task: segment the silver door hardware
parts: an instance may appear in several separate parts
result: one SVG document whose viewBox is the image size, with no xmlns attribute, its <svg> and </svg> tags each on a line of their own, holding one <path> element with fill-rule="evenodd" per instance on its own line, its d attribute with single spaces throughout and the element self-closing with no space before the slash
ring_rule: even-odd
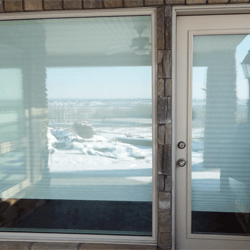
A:
<svg viewBox="0 0 250 250">
<path fill-rule="evenodd" d="M 178 144 L 178 148 L 183 149 L 186 147 L 186 143 L 182 141 L 181 140 Z"/>
<path fill-rule="evenodd" d="M 179 160 L 178 158 L 177 165 L 180 167 L 184 167 L 186 165 L 186 161 L 182 158 L 180 158 Z"/>
</svg>

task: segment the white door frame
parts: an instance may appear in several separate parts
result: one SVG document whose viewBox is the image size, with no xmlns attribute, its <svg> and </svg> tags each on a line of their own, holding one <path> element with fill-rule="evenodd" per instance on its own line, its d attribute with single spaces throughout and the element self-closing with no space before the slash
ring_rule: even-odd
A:
<svg viewBox="0 0 250 250">
<path fill-rule="evenodd" d="M 177 151 L 176 128 L 177 124 L 176 120 L 176 107 L 177 99 L 176 101 L 177 85 L 176 83 L 177 79 L 177 20 L 178 16 L 184 16 L 207 15 L 212 15 L 235 14 L 250 14 L 250 4 L 240 4 L 236 5 L 216 5 L 208 6 L 210 5 L 202 6 L 179 6 L 173 7 L 172 12 L 172 64 L 173 62 L 172 69 L 172 81 L 173 85 L 172 92 L 173 113 L 172 111 L 173 116 L 172 123 L 173 123 L 172 132 L 172 184 L 173 182 L 172 189 L 172 248 L 175 249 L 176 233 L 176 188 L 176 157 Z M 209 237 L 215 239 L 221 239 L 225 237 L 220 236 L 214 237 L 215 236 Z M 229 235 L 224 238 L 229 238 Z M 242 241 L 244 237 L 243 235 Z"/>
</svg>

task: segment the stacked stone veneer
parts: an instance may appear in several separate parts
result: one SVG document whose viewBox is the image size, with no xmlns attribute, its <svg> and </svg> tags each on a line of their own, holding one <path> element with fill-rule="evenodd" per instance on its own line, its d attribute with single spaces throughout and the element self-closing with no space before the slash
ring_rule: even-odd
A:
<svg viewBox="0 0 250 250">
<path fill-rule="evenodd" d="M 128 8 L 149 6 L 153 6 L 157 7 L 157 45 L 158 53 L 157 82 L 158 138 L 157 137 L 158 145 L 157 164 L 158 174 L 158 249 L 171 249 L 172 235 L 172 230 L 171 219 L 172 213 L 171 209 L 172 189 L 171 157 L 172 131 L 172 103 L 171 99 L 172 91 L 172 83 L 171 79 L 172 63 L 171 42 L 172 36 L 171 25 L 171 5 L 225 4 L 244 3 L 249 3 L 249 0 L 156 0 L 0 0 L 0 12 L 14 12 L 58 10 L 100 9 L 117 8 Z M 79 242 L 78 244 L 54 243 L 0 242 L 0 249 L 9 250 L 46 250 L 44 249 L 65 250 L 104 249 L 156 249 L 156 247 L 150 246 L 120 245 L 88 244 Z"/>
</svg>

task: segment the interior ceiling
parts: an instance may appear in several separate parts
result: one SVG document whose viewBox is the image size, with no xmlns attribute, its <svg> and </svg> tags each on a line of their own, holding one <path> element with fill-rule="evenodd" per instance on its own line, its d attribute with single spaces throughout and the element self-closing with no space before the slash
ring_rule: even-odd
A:
<svg viewBox="0 0 250 250">
<path fill-rule="evenodd" d="M 219 34 L 221 35 L 204 35 L 194 36 L 193 43 L 193 51 L 194 55 L 193 60 L 193 66 L 198 67 L 205 67 L 210 65 L 211 63 L 211 57 L 213 63 L 214 57 L 219 55 L 219 53 L 231 53 L 234 57 L 236 50 L 237 46 L 244 40 L 247 35 L 223 35 Z"/>
<path fill-rule="evenodd" d="M 9 57 L 8 61 L 12 64 L 14 54 L 20 59 L 25 54 L 30 53 L 38 60 L 44 58 L 46 66 L 53 67 L 76 66 L 151 66 L 151 16 L 127 16 L 125 17 L 109 17 L 87 18 L 52 19 L 36 20 L 9 21 L 0 24 L 0 32 L 4 38 L 0 40 L 0 48 L 2 56 Z M 16 53 L 16 48 L 23 52 Z M 15 51 L 15 53 L 10 53 L 10 51 Z"/>
<path fill-rule="evenodd" d="M 218 51 L 235 51 L 237 46 L 240 44 L 247 35 L 223 35 L 219 34 L 221 35 L 204 35 L 194 36 L 193 49 L 195 53 L 206 53 Z"/>
<path fill-rule="evenodd" d="M 97 55 L 104 54 L 108 55 L 118 53 L 129 53 L 134 51 L 131 46 L 134 38 L 138 38 L 140 36 L 139 32 L 140 26 L 145 27 L 141 35 L 141 36 L 150 38 L 148 39 L 151 44 L 151 34 L 150 19 L 146 21 L 144 16 L 142 20 L 136 20 L 135 17 L 125 17 L 109 18 L 103 17 L 101 18 L 92 18 L 63 20 L 58 23 L 55 22 L 51 23 L 48 22 L 44 24 L 46 37 L 46 50 L 48 55 L 72 55 L 76 54 L 89 55 Z"/>
</svg>

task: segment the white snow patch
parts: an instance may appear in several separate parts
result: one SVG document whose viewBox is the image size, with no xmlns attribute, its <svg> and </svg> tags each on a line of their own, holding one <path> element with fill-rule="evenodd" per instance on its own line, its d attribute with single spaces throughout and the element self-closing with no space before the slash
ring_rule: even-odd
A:
<svg viewBox="0 0 250 250">
<path fill-rule="evenodd" d="M 127 177 L 124 179 L 133 180 L 134 180 L 145 183 L 152 183 L 152 177 L 150 176 L 140 176 L 138 177 Z"/>
</svg>

